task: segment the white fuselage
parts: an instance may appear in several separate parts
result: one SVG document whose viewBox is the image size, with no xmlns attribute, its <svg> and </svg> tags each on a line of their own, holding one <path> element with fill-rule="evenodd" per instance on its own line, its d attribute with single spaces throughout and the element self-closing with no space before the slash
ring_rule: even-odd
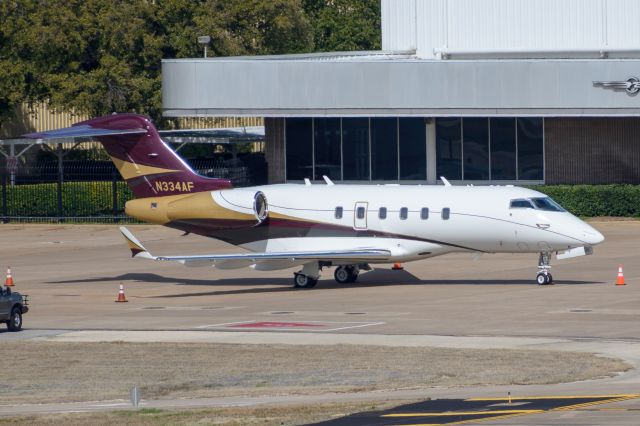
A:
<svg viewBox="0 0 640 426">
<path fill-rule="evenodd" d="M 524 253 L 561 251 L 578 247 L 596 245 L 605 238 L 594 228 L 562 209 L 541 209 L 532 204 L 530 208 L 511 207 L 512 200 L 548 199 L 544 194 L 530 189 L 508 186 L 432 186 L 410 185 L 313 185 L 283 184 L 218 191 L 211 193 L 217 203 L 229 209 L 246 213 L 254 208 L 247 202 L 258 190 L 265 195 L 268 203 L 269 216 L 307 224 L 297 234 L 251 241 L 240 245 L 252 251 L 280 251 L 344 249 L 383 248 L 390 250 L 394 261 L 410 261 L 457 251 Z M 349 231 L 341 234 L 331 229 Z M 386 209 L 386 218 L 381 213 L 381 209 Z M 336 214 L 341 209 L 343 215 Z"/>
</svg>

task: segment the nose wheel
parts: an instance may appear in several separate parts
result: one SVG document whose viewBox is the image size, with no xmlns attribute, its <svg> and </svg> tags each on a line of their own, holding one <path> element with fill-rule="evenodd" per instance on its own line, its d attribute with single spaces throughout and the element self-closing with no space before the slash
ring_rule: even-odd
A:
<svg viewBox="0 0 640 426">
<path fill-rule="evenodd" d="M 553 278 L 551 274 L 549 273 L 544 273 L 542 272 L 537 274 L 536 281 L 539 285 L 546 285 L 553 284 Z"/>
<path fill-rule="evenodd" d="M 536 277 L 536 281 L 538 285 L 549 285 L 553 284 L 553 277 L 549 271 L 551 268 L 550 262 L 552 254 L 551 252 L 541 252 L 539 256 L 538 267 L 538 272 Z"/>
</svg>

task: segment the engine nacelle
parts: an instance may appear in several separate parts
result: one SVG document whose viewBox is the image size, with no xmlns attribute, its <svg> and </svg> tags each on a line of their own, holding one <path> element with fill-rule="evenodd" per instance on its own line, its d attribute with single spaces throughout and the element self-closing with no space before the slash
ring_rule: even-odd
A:
<svg viewBox="0 0 640 426">
<path fill-rule="evenodd" d="M 126 208 L 127 214 L 140 219 L 154 223 L 165 224 L 179 222 L 209 229 L 232 229 L 253 227 L 261 224 L 267 219 L 269 210 L 266 196 L 260 191 L 252 191 L 241 189 L 223 190 L 202 192 L 185 196 L 173 196 L 132 200 L 127 203 Z"/>
</svg>

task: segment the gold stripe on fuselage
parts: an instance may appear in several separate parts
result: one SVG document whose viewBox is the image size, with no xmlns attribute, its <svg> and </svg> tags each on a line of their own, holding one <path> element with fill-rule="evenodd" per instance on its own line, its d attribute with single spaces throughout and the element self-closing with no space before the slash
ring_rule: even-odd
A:
<svg viewBox="0 0 640 426">
<path fill-rule="evenodd" d="M 178 221 L 182 219 L 254 220 L 256 219 L 254 214 L 250 214 L 234 211 L 221 206 L 215 202 L 210 191 L 191 194 L 183 194 L 167 196 L 142 198 L 131 200 L 126 203 L 125 210 L 127 215 L 146 221 L 158 224 L 166 224 L 172 221 Z"/>
<path fill-rule="evenodd" d="M 142 165 L 119 159 L 115 157 L 111 156 L 111 158 L 116 167 L 124 179 L 127 180 L 134 178 L 155 174 L 172 173 L 180 171 L 178 170 L 168 169 L 156 167 Z"/>
</svg>

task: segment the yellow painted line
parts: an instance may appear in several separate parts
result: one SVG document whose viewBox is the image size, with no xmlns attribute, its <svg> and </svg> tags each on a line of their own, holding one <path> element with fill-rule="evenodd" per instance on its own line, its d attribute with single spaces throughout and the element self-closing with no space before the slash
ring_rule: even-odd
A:
<svg viewBox="0 0 640 426">
<path fill-rule="evenodd" d="M 511 397 L 511 400 L 535 400 L 558 399 L 570 399 L 593 398 L 601 398 L 605 399 L 618 398 L 640 398 L 640 394 L 620 394 L 616 395 L 580 395 L 570 396 L 566 395 L 558 396 L 543 396 L 521 397 Z M 464 401 L 508 401 L 509 397 L 494 397 L 490 398 L 473 398 L 467 399 Z"/>
<path fill-rule="evenodd" d="M 450 423 L 446 423 L 446 425 L 459 425 L 463 424 L 483 422 L 491 420 L 500 420 L 507 419 L 530 414 L 540 414 L 538 413 L 520 413 L 516 414 L 507 415 L 499 416 L 494 416 L 477 419 L 473 419 Z M 540 411 L 543 412 L 545 411 Z"/>
<path fill-rule="evenodd" d="M 637 396 L 633 397 L 625 397 L 605 399 L 579 404 L 555 408 L 550 411 L 567 411 L 598 405 L 611 403 L 624 401 L 632 399 L 637 398 Z"/>
<path fill-rule="evenodd" d="M 545 410 L 499 410 L 495 411 L 491 411 L 457 412 L 453 411 L 432 413 L 408 413 L 388 414 L 380 416 L 382 417 L 390 417 L 394 418 L 399 417 L 427 417 L 448 416 L 459 415 L 463 416 L 482 415 L 489 415 L 512 414 L 530 414 L 543 412 Z"/>
</svg>

